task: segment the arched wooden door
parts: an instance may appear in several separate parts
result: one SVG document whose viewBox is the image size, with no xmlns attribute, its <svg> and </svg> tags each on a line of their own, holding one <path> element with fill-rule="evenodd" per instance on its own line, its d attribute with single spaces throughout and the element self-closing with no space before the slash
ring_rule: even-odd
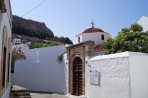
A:
<svg viewBox="0 0 148 98">
<path fill-rule="evenodd" d="M 82 68 L 82 62 L 81 58 L 77 57 L 76 57 L 73 62 L 73 95 L 77 95 L 78 96 L 83 95 L 83 84 L 82 71 L 83 71 Z"/>
</svg>

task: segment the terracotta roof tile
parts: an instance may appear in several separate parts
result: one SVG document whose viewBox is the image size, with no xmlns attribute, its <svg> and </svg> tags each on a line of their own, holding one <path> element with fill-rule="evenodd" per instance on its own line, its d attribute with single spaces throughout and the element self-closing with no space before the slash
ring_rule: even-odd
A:
<svg viewBox="0 0 148 98">
<path fill-rule="evenodd" d="M 81 33 L 90 33 L 101 32 L 105 32 L 101 29 L 92 27 L 92 28 L 87 29 Z"/>
<path fill-rule="evenodd" d="M 103 45 L 99 45 L 95 47 L 95 51 L 97 52 L 101 52 L 105 50 L 103 49 L 105 49 Z"/>
</svg>

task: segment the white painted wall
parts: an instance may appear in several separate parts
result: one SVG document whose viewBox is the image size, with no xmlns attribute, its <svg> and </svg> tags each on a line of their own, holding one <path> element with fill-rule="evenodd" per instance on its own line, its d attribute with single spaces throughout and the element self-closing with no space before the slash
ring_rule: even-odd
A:
<svg viewBox="0 0 148 98">
<path fill-rule="evenodd" d="M 148 31 L 148 17 L 144 16 L 143 15 L 139 21 L 138 20 L 138 24 L 140 24 L 143 28 L 144 33 L 145 32 Z"/>
<path fill-rule="evenodd" d="M 147 94 L 148 88 L 148 80 L 147 76 L 148 72 L 148 61 L 147 63 L 148 58 L 148 54 L 144 53 L 126 52 L 122 52 L 124 53 L 119 53 L 115 54 L 98 56 L 91 58 L 86 66 L 86 76 L 87 74 L 86 81 L 86 94 L 87 98 L 148 98 L 148 92 Z M 99 77 L 100 82 L 99 85 L 94 85 L 90 84 L 90 70 L 97 70 L 100 74 L 100 79 Z"/>
<path fill-rule="evenodd" d="M 17 48 L 21 48 L 22 51 L 27 52 L 29 50 L 29 46 L 26 44 L 20 44 L 16 45 L 12 45 L 11 49 L 12 47 L 12 49 Z"/>
<path fill-rule="evenodd" d="M 130 63 L 129 61 L 130 65 L 130 80 L 131 94 L 131 98 L 148 98 L 148 76 L 147 78 L 148 72 L 148 54 L 138 53 L 130 53 Z"/>
<path fill-rule="evenodd" d="M 88 98 L 130 98 L 129 79 L 129 64 L 128 66 L 129 61 L 128 57 L 128 53 L 121 54 L 109 55 L 107 55 L 97 56 L 89 60 L 87 67 L 87 70 L 88 68 L 86 75 L 87 75 L 86 86 L 87 84 L 86 93 Z M 101 82 L 96 85 L 90 84 L 90 70 L 97 70 L 100 74 L 99 82 Z"/>
<path fill-rule="evenodd" d="M 7 89 L 6 89 L 2 97 L 3 98 L 10 98 L 10 90 L 11 86 L 10 83 Z"/>
<path fill-rule="evenodd" d="M 67 75 L 68 73 L 67 68 L 68 68 L 66 56 L 64 55 L 65 60 L 61 63 L 58 63 L 57 60 L 58 56 L 66 52 L 66 47 L 64 46 L 55 46 L 53 47 L 49 47 L 34 49 L 28 49 L 28 50 L 24 52 L 27 57 L 28 58 L 24 61 L 18 61 L 15 63 L 15 67 L 14 74 L 12 74 L 12 83 L 15 84 L 28 88 L 30 90 L 36 91 L 55 92 L 60 93 L 67 94 Z"/>
<path fill-rule="evenodd" d="M 90 41 L 94 41 L 95 42 L 95 46 L 96 46 L 102 43 L 108 39 L 110 37 L 112 37 L 107 33 L 100 32 L 97 32 L 93 33 L 84 33 L 77 36 L 76 35 L 77 44 L 78 42 L 78 37 L 80 37 L 80 42 Z M 104 40 L 101 40 L 101 36 L 103 33 L 104 37 Z"/>
</svg>

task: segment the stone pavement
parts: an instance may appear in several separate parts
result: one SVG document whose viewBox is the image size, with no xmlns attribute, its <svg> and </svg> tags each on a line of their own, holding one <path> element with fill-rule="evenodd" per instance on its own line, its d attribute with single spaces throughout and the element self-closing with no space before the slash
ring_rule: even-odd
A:
<svg viewBox="0 0 148 98">
<path fill-rule="evenodd" d="M 13 85 L 11 89 L 11 91 L 10 98 L 87 98 L 84 96 L 80 96 L 66 95 L 62 95 L 53 93 L 49 93 L 37 92 L 29 92 L 29 90 L 23 87 L 15 85 Z"/>
<path fill-rule="evenodd" d="M 32 98 L 69 98 L 71 97 L 63 96 L 65 95 L 53 94 L 49 94 L 37 93 L 30 93 L 31 97 Z"/>
<path fill-rule="evenodd" d="M 88 98 L 85 96 L 80 96 L 66 95 L 54 94 L 50 94 L 40 93 L 36 93 L 32 92 L 30 93 L 31 97 L 32 98 Z"/>
</svg>

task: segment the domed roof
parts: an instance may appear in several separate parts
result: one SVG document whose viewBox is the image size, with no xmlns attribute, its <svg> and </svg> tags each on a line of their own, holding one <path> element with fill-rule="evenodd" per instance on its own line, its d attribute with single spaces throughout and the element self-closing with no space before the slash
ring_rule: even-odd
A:
<svg viewBox="0 0 148 98">
<path fill-rule="evenodd" d="M 103 30 L 98 28 L 92 27 L 93 28 L 89 28 L 83 31 L 82 33 L 90 33 L 101 32 L 105 32 Z"/>
<path fill-rule="evenodd" d="M 87 29 L 82 32 L 83 33 L 90 33 L 101 32 L 105 32 L 103 30 L 99 28 L 95 28 L 94 25 L 95 25 L 93 21 L 92 21 L 91 25 L 92 23 L 92 27 Z"/>
</svg>

